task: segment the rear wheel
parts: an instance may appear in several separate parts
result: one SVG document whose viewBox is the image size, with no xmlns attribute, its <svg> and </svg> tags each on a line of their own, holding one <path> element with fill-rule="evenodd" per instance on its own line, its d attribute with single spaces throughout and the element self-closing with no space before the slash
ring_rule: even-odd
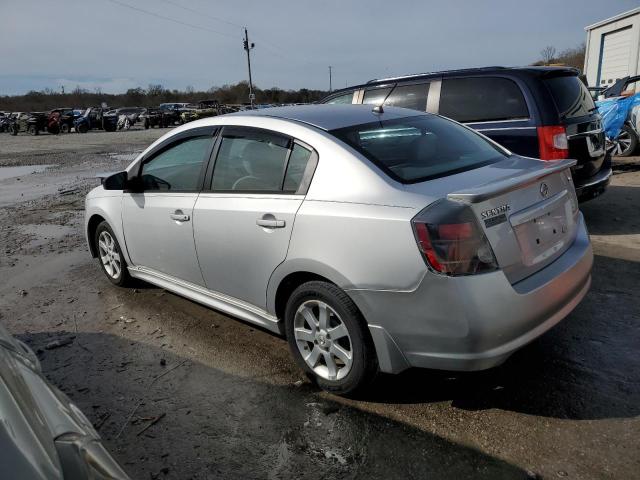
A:
<svg viewBox="0 0 640 480">
<path fill-rule="evenodd" d="M 63 123 L 60 127 L 60 132 L 63 133 L 69 133 L 70 131 L 70 127 L 67 123 Z"/>
<path fill-rule="evenodd" d="M 638 139 L 637 135 L 632 127 L 626 124 L 622 128 L 617 138 L 612 142 L 611 155 L 623 157 L 631 156 L 635 151 L 638 145 Z"/>
<path fill-rule="evenodd" d="M 113 231 L 106 221 L 102 221 L 97 227 L 94 237 L 94 243 L 101 267 L 108 279 L 114 284 L 120 286 L 125 286 L 131 283 L 132 280 L 128 272 L 126 262 L 124 258 L 119 244 Z"/>
<path fill-rule="evenodd" d="M 285 326 L 288 343 L 296 361 L 305 372 L 323 389 L 336 394 L 347 395 L 354 394 L 366 387 L 372 380 L 378 371 L 378 364 L 374 346 L 364 319 L 354 303 L 341 289 L 330 283 L 319 281 L 311 281 L 300 286 L 293 292 L 288 301 L 285 312 Z"/>
<path fill-rule="evenodd" d="M 80 124 L 76 126 L 76 131 L 79 133 L 87 133 L 88 131 L 88 125 L 85 123 L 80 123 Z"/>
</svg>

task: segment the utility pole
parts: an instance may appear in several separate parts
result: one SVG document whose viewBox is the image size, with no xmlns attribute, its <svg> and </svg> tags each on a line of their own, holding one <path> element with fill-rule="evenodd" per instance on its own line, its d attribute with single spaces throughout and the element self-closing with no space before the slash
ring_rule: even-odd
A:
<svg viewBox="0 0 640 480">
<path fill-rule="evenodd" d="M 245 37 L 243 43 L 243 47 L 247 54 L 247 58 L 249 81 L 249 97 L 251 109 L 253 109 L 253 104 L 255 97 L 253 93 L 252 77 L 251 73 L 250 54 L 250 50 L 254 48 L 255 44 L 253 43 L 249 43 L 247 28 L 244 28 Z"/>
<path fill-rule="evenodd" d="M 330 66 L 328 67 L 329 71 L 329 93 L 333 92 L 332 91 L 332 66 Z"/>
</svg>

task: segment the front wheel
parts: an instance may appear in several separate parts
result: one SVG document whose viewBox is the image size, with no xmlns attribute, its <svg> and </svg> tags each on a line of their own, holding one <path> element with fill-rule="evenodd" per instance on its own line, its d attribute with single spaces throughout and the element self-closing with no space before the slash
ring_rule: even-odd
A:
<svg viewBox="0 0 640 480">
<path fill-rule="evenodd" d="M 131 283 L 131 278 L 127 269 L 127 265 L 116 237 L 113 231 L 106 221 L 102 221 L 97 227 L 94 238 L 94 242 L 102 270 L 110 281 L 114 284 L 120 286 L 125 286 Z"/>
<path fill-rule="evenodd" d="M 299 286 L 292 294 L 287 303 L 285 314 L 285 326 L 288 343 L 296 362 L 323 390 L 340 395 L 352 395 L 365 388 L 371 382 L 378 372 L 378 364 L 374 346 L 364 319 L 356 306 L 346 293 L 333 284 L 320 281 L 312 281 Z"/>
</svg>

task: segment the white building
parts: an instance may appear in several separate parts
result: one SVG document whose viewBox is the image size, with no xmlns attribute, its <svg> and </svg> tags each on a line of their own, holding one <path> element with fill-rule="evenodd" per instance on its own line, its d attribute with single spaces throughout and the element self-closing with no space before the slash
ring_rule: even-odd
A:
<svg viewBox="0 0 640 480">
<path fill-rule="evenodd" d="M 584 70 L 589 86 L 595 86 L 608 87 L 617 80 L 626 76 L 640 75 L 640 7 L 634 9 L 586 27 L 587 36 L 585 61 Z M 606 6 L 606 1 L 602 4 Z"/>
</svg>

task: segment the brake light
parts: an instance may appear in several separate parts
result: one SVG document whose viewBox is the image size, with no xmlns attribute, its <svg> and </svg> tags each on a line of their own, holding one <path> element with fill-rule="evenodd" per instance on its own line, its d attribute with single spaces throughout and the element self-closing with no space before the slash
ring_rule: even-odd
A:
<svg viewBox="0 0 640 480">
<path fill-rule="evenodd" d="M 446 200 L 441 200 L 424 210 L 412 220 L 412 224 L 419 249 L 428 266 L 434 271 L 447 275 L 467 275 L 489 271 L 498 269 L 497 263 L 487 239 L 477 222 L 473 213 L 468 206 Z"/>
<path fill-rule="evenodd" d="M 568 141 L 565 127 L 560 125 L 556 126 L 547 126 L 537 127 L 537 131 L 539 144 L 539 158 L 543 160 L 556 160 L 568 158 L 569 154 Z"/>
</svg>

